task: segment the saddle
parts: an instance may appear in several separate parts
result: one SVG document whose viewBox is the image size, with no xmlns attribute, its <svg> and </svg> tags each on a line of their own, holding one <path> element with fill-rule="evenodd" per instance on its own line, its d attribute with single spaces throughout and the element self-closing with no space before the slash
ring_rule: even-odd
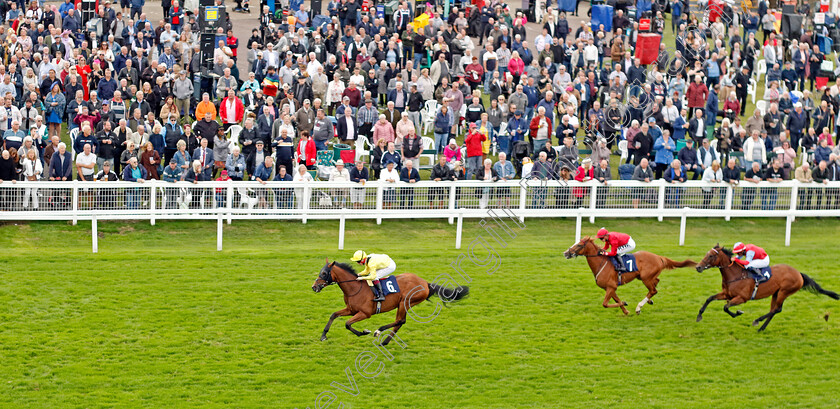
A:
<svg viewBox="0 0 840 409">
<path fill-rule="evenodd" d="M 751 300 L 755 298 L 759 285 L 769 280 L 772 275 L 770 267 L 764 267 L 757 272 L 753 269 L 748 269 L 747 271 L 749 275 L 755 282 L 755 286 L 751 296 Z"/>
<path fill-rule="evenodd" d="M 629 273 L 638 271 L 635 255 L 629 253 L 622 255 L 617 255 L 610 258 L 618 274 L 618 284 L 619 286 L 623 284 L 621 276 L 625 273 Z"/>
<path fill-rule="evenodd" d="M 400 291 L 396 276 L 393 275 L 379 280 L 383 294 L 383 297 L 395 293 L 399 293 Z M 381 309 L 381 302 L 376 302 L 376 314 L 380 313 Z"/>
</svg>

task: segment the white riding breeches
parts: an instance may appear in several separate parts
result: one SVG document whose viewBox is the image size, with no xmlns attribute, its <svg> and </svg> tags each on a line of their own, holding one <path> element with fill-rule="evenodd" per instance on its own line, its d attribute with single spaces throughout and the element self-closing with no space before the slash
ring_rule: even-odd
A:
<svg viewBox="0 0 840 409">
<path fill-rule="evenodd" d="M 754 268 L 759 269 L 767 267 L 771 266 L 770 265 L 770 263 L 769 256 L 766 257 L 762 259 L 754 259 L 748 263 L 745 267 L 746 268 Z"/>
<path fill-rule="evenodd" d="M 388 267 L 381 269 L 377 270 L 376 275 L 376 279 L 380 279 L 386 277 L 391 274 L 396 270 L 396 266 L 394 261 L 392 261 Z"/>
<path fill-rule="evenodd" d="M 619 247 L 616 251 L 617 251 L 617 255 L 623 255 L 627 253 L 632 252 L 635 248 L 635 243 L 633 239 L 629 237 L 628 243 L 624 245 Z"/>
</svg>

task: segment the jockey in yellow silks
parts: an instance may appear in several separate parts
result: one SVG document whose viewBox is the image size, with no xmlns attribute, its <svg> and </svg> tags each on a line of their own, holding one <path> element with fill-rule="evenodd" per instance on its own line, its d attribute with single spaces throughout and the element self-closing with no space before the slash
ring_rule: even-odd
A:
<svg viewBox="0 0 840 409">
<path fill-rule="evenodd" d="M 384 278 L 393 273 L 396 268 L 396 264 L 388 255 L 382 254 L 368 254 L 361 250 L 357 250 L 354 254 L 351 260 L 365 266 L 364 270 L 359 275 L 358 280 L 366 280 L 374 291 L 375 298 L 374 299 L 375 302 L 380 302 L 385 300 L 379 279 Z"/>
</svg>

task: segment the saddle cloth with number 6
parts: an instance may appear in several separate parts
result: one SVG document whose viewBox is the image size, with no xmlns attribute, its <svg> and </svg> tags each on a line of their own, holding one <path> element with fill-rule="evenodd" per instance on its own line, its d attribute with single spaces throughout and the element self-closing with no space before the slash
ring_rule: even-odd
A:
<svg viewBox="0 0 840 409">
<path fill-rule="evenodd" d="M 382 295 L 386 296 L 393 293 L 399 293 L 400 289 L 398 285 L 396 276 L 390 276 L 384 279 L 380 279 L 380 283 L 384 294 Z"/>
</svg>

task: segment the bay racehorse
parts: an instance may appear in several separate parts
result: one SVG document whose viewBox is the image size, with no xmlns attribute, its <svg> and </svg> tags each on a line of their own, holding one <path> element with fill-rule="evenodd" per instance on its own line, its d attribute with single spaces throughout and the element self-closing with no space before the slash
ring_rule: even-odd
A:
<svg viewBox="0 0 840 409">
<path fill-rule="evenodd" d="M 370 330 L 358 331 L 351 326 L 355 323 L 367 319 L 377 313 L 372 290 L 366 281 L 357 281 L 358 276 L 352 266 L 343 263 L 331 262 L 327 259 L 312 287 L 313 291 L 317 293 L 327 286 L 337 284 L 342 291 L 344 296 L 345 308 L 332 313 L 320 339 L 324 341 L 332 323 L 338 316 L 352 316 L 345 324 L 346 328 L 358 337 L 370 334 Z M 395 322 L 380 327 L 374 334 L 376 338 L 385 330 L 392 328 L 393 333 L 384 340 L 383 345 L 387 345 L 393 336 L 406 321 L 406 317 L 409 309 L 435 295 L 439 296 L 444 302 L 449 302 L 461 300 L 469 294 L 469 288 L 463 285 L 453 289 L 427 282 L 414 274 L 406 273 L 395 276 L 400 292 L 387 295 L 381 305 L 380 312 L 385 312 L 397 309 Z"/>
<path fill-rule="evenodd" d="M 645 303 L 653 304 L 652 297 L 658 292 L 656 288 L 659 282 L 659 275 L 663 270 L 677 268 L 694 266 L 695 262 L 688 260 L 679 262 L 645 251 L 634 252 L 638 271 L 621 273 L 621 283 L 618 274 L 608 256 L 602 254 L 602 249 L 587 235 L 564 252 L 564 256 L 568 259 L 578 256 L 585 256 L 598 286 L 605 290 L 606 294 L 602 305 L 606 308 L 621 308 L 625 315 L 629 313 L 625 307 L 627 303 L 620 300 L 616 293 L 617 287 L 621 284 L 625 284 L 638 278 L 644 283 L 648 290 L 647 296 L 638 304 L 635 311 L 638 315 Z M 609 303 L 610 299 L 616 300 L 614 304 Z"/>
<path fill-rule="evenodd" d="M 771 266 L 771 278 L 755 288 L 755 282 L 746 269 L 741 265 L 732 261 L 733 254 L 729 249 L 723 248 L 716 244 L 696 267 L 698 273 L 713 267 L 719 267 L 722 278 L 722 291 L 709 297 L 704 303 L 697 316 L 697 322 L 701 321 L 703 313 L 709 304 L 715 300 L 728 300 L 723 309 L 733 318 L 743 314 L 741 310 L 734 312 L 730 311 L 730 307 L 744 303 L 752 299 L 760 299 L 772 296 L 770 309 L 768 313 L 757 318 L 752 324 L 756 326 L 763 321 L 765 322 L 758 330 L 763 331 L 775 315 L 782 311 L 782 306 L 786 298 L 803 288 L 813 293 L 826 295 L 836 300 L 840 299 L 840 295 L 834 292 L 825 290 L 810 277 L 785 264 L 779 264 Z"/>
</svg>

